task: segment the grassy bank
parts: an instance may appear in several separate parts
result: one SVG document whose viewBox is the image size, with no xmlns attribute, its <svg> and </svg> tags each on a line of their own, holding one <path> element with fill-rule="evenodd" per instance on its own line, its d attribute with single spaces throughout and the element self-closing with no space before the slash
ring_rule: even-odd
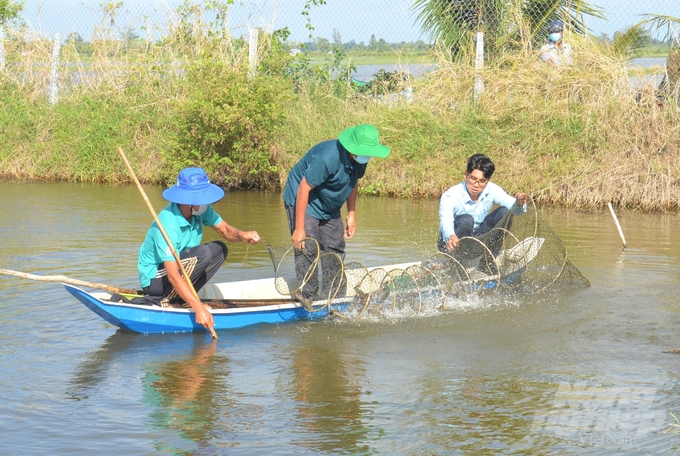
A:
<svg viewBox="0 0 680 456">
<path fill-rule="evenodd" d="M 680 200 L 680 127 L 675 103 L 657 104 L 652 85 L 632 91 L 624 60 L 585 40 L 572 39 L 576 63 L 573 68 L 555 69 L 540 62 L 533 51 L 508 56 L 483 70 L 485 89 L 477 105 L 472 102 L 474 70 L 469 64 L 452 64 L 433 55 L 439 69 L 412 83 L 397 78 L 360 93 L 342 76 L 331 81 L 327 75 L 344 67 L 330 62 L 320 67 L 291 57 L 273 37 L 261 37 L 261 60 L 256 77 L 248 77 L 247 44 L 229 40 L 229 46 L 181 42 L 180 36 L 133 58 L 134 66 L 120 68 L 130 50 L 120 49 L 121 44 L 104 40 L 85 71 L 77 65 L 78 55 L 66 45 L 62 51 L 62 61 L 77 62 L 61 68 L 62 91 L 57 105 L 47 104 L 45 68 L 27 60 L 32 56 L 49 53 L 49 43 L 16 43 L 8 48 L 8 59 L 19 63 L 0 78 L 0 174 L 5 178 L 115 182 L 130 180 L 115 148 L 123 146 L 144 183 L 170 183 L 180 168 L 191 165 L 205 166 L 216 183 L 228 188 L 281 188 L 291 166 L 316 142 L 337 136 L 338 132 L 351 125 L 366 122 L 375 124 L 394 153 L 384 161 L 373 160 L 361 185 L 365 194 L 435 198 L 461 179 L 468 155 L 479 152 L 487 153 L 498 165 L 494 180 L 511 192 L 525 189 L 540 202 L 585 208 L 599 207 L 611 201 L 622 206 L 650 210 L 676 209 Z M 414 89 L 411 103 L 398 94 L 408 84 Z M 33 46 L 34 53 L 26 53 L 24 46 Z"/>
</svg>

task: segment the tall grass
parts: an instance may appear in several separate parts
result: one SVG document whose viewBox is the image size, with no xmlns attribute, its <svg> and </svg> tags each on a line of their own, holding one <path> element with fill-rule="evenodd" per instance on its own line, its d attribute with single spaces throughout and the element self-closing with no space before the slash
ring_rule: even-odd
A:
<svg viewBox="0 0 680 456">
<path fill-rule="evenodd" d="M 204 21 L 201 9 L 188 8 L 167 26 L 162 40 L 117 40 L 122 32 L 101 27 L 87 52 L 73 42 L 65 43 L 61 55 L 59 104 L 50 107 L 46 95 L 52 42 L 18 33 L 5 43 L 11 65 L 0 77 L 0 133 L 0 173 L 3 177 L 116 182 L 129 180 L 115 149 L 121 145 L 131 158 L 141 180 L 152 183 L 170 182 L 180 168 L 192 164 L 208 168 L 213 180 L 226 187 L 281 188 L 293 164 L 316 142 L 335 137 L 343 129 L 362 122 L 376 125 L 393 152 L 386 160 L 373 159 L 361 184 L 363 193 L 407 197 L 436 197 L 462 179 L 468 156 L 478 152 L 487 153 L 498 165 L 493 180 L 511 192 L 528 190 L 539 202 L 592 209 L 609 203 L 647 210 L 677 209 L 680 198 L 680 138 L 677 106 L 671 100 L 659 105 L 653 84 L 632 88 L 624 58 L 590 39 L 567 35 L 574 49 L 575 66 L 555 69 L 542 63 L 529 46 L 483 69 L 485 89 L 477 104 L 471 102 L 475 70 L 470 63 L 452 64 L 445 55 L 432 54 L 435 70 L 414 82 L 406 78 L 387 88 L 369 94 L 356 92 L 347 78 L 349 66 L 330 62 L 321 67 L 294 58 L 282 49 L 280 36 L 261 32 L 258 77 L 247 78 L 247 44 L 229 35 L 221 25 Z M 410 84 L 414 90 L 412 103 L 398 94 Z M 334 71 L 342 77 L 328 77 Z"/>
<path fill-rule="evenodd" d="M 633 88 L 624 59 L 609 54 L 597 43 L 571 36 L 575 50 L 576 66 L 569 68 L 553 68 L 543 64 L 533 50 L 506 56 L 501 62 L 484 70 L 485 90 L 477 106 L 472 103 L 474 69 L 468 65 L 452 65 L 444 58 L 439 60 L 438 69 L 415 83 L 413 103 L 385 103 L 374 98 L 355 97 L 311 99 L 299 96 L 291 111 L 304 114 L 290 117 L 293 135 L 281 137 L 279 143 L 301 155 L 313 141 L 332 137 L 342 128 L 358 122 L 371 122 L 378 126 L 386 143 L 392 147 L 393 153 L 386 161 L 373 160 L 362 186 L 365 192 L 410 197 L 437 197 L 450 186 L 462 180 L 467 157 L 479 152 L 488 154 L 498 164 L 494 180 L 510 191 L 528 190 L 539 202 L 594 209 L 610 202 L 624 206 L 649 210 L 676 209 L 680 200 L 679 172 L 680 130 L 677 108 L 671 101 L 659 106 L 653 83 Z"/>
<path fill-rule="evenodd" d="M 495 152 L 501 168 L 514 185 L 528 189 L 541 201 L 580 207 L 597 207 L 610 201 L 630 207 L 646 209 L 677 208 L 679 199 L 677 178 L 679 170 L 680 130 L 677 107 L 669 101 L 660 106 L 655 93 L 656 88 L 651 82 L 633 90 L 623 59 L 609 55 L 597 43 L 572 36 L 576 52 L 574 68 L 547 69 L 530 54 L 509 57 L 505 63 L 489 71 L 487 89 L 480 106 L 495 127 L 491 136 L 496 141 Z"/>
</svg>

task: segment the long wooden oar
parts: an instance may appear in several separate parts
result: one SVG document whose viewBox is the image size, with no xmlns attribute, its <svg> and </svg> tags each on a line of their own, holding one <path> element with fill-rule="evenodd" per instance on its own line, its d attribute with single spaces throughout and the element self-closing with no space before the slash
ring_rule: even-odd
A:
<svg viewBox="0 0 680 456">
<path fill-rule="evenodd" d="M 139 181 L 135 173 L 122 148 L 118 146 L 118 151 L 122 158 L 132 178 L 140 192 L 150 211 L 153 216 L 156 223 L 181 270 L 183 276 L 190 289 L 195 296 L 200 301 L 198 294 L 195 289 L 189 275 L 184 267 L 176 250 L 159 219 L 151 203 Z M 212 325 L 211 324 L 208 328 L 213 338 L 217 339 L 218 337 Z"/>
<path fill-rule="evenodd" d="M 62 275 L 46 276 L 37 275 L 18 271 L 4 269 L 0 269 L 0 275 L 8 275 L 38 281 L 40 281 L 67 283 L 73 285 L 101 289 L 114 293 L 136 295 L 139 293 L 135 290 L 115 287 L 109 285 L 75 279 L 67 277 Z"/>
</svg>

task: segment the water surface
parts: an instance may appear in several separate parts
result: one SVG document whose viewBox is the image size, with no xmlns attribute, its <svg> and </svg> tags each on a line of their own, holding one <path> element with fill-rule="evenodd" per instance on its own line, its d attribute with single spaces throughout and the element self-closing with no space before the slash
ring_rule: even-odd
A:
<svg viewBox="0 0 680 456">
<path fill-rule="evenodd" d="M 680 411 L 678 372 L 680 357 L 662 351 L 679 347 L 680 227 L 677 214 L 619 213 L 628 246 L 625 252 L 609 213 L 543 208 L 542 215 L 566 243 L 571 260 L 591 282 L 592 287 L 535 295 L 500 295 L 471 299 L 434 315 L 387 321 L 325 321 L 259 326 L 221 333 L 215 344 L 207 334 L 139 335 L 118 331 L 71 297 L 60 285 L 0 276 L 0 453 L 7 454 L 325 454 L 672 454 L 680 447 L 675 417 Z M 57 274 L 124 287 L 137 287 L 136 252 L 152 219 L 135 187 L 127 186 L 1 182 L 0 267 L 46 275 Z M 357 236 L 348 245 L 347 260 L 377 265 L 425 259 L 435 251 L 438 201 L 359 198 Z M 215 208 L 230 223 L 242 229 L 258 229 L 265 243 L 284 246 L 290 239 L 279 193 L 230 192 Z M 229 258 L 215 279 L 219 281 L 272 277 L 273 269 L 264 247 L 230 243 Z M 146 189 L 157 210 L 164 206 L 158 186 Z M 206 241 L 216 237 L 207 229 Z"/>
</svg>

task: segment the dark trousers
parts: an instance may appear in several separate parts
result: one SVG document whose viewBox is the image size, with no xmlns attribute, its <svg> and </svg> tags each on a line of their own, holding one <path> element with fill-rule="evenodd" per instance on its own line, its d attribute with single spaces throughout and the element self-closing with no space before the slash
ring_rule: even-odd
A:
<svg viewBox="0 0 680 456">
<path fill-rule="evenodd" d="M 196 257 L 196 263 L 190 275 L 191 282 L 197 292 L 211 279 L 226 259 L 228 254 L 228 248 L 222 241 L 215 241 L 181 251 L 179 254 L 181 261 Z M 173 288 L 168 278 L 165 270 L 165 266 L 161 263 L 156 278 L 152 279 L 148 288 L 144 289 L 145 294 L 153 296 L 167 296 L 172 292 Z"/>
<path fill-rule="evenodd" d="M 305 214 L 305 231 L 307 236 L 316 240 L 319 245 L 320 254 L 330 252 L 335 253 L 344 261 L 346 243 L 344 237 L 344 225 L 340 216 L 327 220 L 320 220 Z M 335 262 L 321 256 L 322 285 L 337 287 L 337 280 L 334 280 L 338 267 Z M 304 279 L 308 273 L 313 261 L 309 252 L 301 252 L 295 251 L 295 263 L 296 275 L 299 280 Z M 319 290 L 318 273 L 313 273 L 302 290 L 304 297 L 311 297 L 315 295 L 334 290 Z M 291 236 L 295 230 L 295 206 L 285 204 Z M 343 277 L 338 296 L 345 295 L 346 281 Z"/>
<path fill-rule="evenodd" d="M 472 215 L 466 214 L 459 215 L 454 218 L 454 229 L 455 233 L 458 238 L 467 237 L 474 237 L 478 238 L 492 230 L 503 218 L 508 213 L 508 209 L 504 207 L 499 207 L 488 214 L 475 231 L 474 226 L 474 219 Z M 486 240 L 486 245 L 496 257 L 502 246 L 505 233 L 499 230 L 495 232 Z M 445 248 L 448 240 L 444 240 L 442 233 L 439 233 L 439 237 L 437 245 L 439 251 L 446 253 L 451 253 Z M 508 223 L 507 229 L 510 229 L 510 223 Z"/>
</svg>

